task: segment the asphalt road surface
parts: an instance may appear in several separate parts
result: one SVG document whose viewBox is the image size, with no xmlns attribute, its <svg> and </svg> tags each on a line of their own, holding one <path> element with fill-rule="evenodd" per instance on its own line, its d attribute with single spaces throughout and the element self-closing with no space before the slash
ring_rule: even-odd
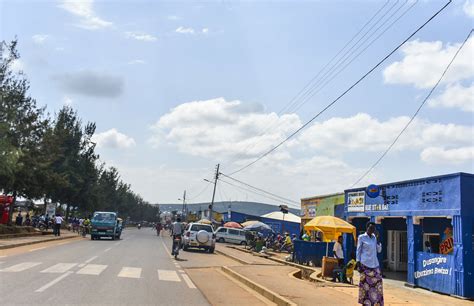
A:
<svg viewBox="0 0 474 306">
<path fill-rule="evenodd" d="M 28 305 L 47 304 L 52 305 L 75 304 L 89 305 L 93 304 L 164 305 L 210 305 L 183 269 L 193 261 L 189 258 L 193 253 L 182 252 L 182 261 L 176 261 L 169 255 L 171 240 L 167 237 L 157 237 L 156 232 L 148 228 L 125 230 L 121 240 L 108 240 L 92 241 L 88 239 L 73 241 L 45 248 L 33 248 L 29 252 L 0 258 L 0 305 Z M 208 262 L 212 254 L 196 253 L 196 260 Z"/>
</svg>

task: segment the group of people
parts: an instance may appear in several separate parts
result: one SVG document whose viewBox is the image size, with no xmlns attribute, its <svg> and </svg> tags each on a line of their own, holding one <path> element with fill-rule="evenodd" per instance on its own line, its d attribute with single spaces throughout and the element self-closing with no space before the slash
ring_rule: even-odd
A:
<svg viewBox="0 0 474 306">
<path fill-rule="evenodd" d="M 343 239 L 341 235 L 335 243 L 333 249 L 334 256 L 338 261 L 338 265 L 333 271 L 333 281 L 338 281 L 352 283 L 354 269 L 358 270 L 360 274 L 358 303 L 365 305 L 384 305 L 383 292 L 383 288 L 382 273 L 377 256 L 382 250 L 382 246 L 378 239 L 378 235 L 374 222 L 368 222 L 366 226 L 366 232 L 360 235 L 357 240 L 357 245 L 356 252 L 351 252 L 351 259 L 344 264 L 344 254 L 342 245 Z"/>
<path fill-rule="evenodd" d="M 294 233 L 290 236 L 289 232 L 282 235 L 279 233 L 272 233 L 264 237 L 262 233 L 254 232 L 250 231 L 246 231 L 246 241 L 249 248 L 257 252 L 264 252 L 269 249 L 276 251 L 286 251 L 289 253 L 293 253 L 293 249 L 294 241 L 298 238 Z"/>
</svg>

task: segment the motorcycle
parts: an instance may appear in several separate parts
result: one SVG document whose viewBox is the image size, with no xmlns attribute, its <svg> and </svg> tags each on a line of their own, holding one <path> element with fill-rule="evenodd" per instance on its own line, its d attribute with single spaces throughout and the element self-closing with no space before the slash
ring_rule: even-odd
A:
<svg viewBox="0 0 474 306">
<path fill-rule="evenodd" d="M 137 227 L 139 229 L 141 229 L 141 224 L 138 224 Z"/>
</svg>

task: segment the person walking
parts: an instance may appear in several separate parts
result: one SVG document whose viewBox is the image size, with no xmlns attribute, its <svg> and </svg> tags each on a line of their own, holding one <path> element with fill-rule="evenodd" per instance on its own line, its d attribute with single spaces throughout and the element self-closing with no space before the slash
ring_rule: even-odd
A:
<svg viewBox="0 0 474 306">
<path fill-rule="evenodd" d="M 60 215 L 58 212 L 54 218 L 54 232 L 55 236 L 60 236 L 60 231 L 61 225 L 64 220 Z"/>
<path fill-rule="evenodd" d="M 16 221 L 15 222 L 17 226 L 21 226 L 23 222 L 23 218 L 21 214 L 21 212 L 19 212 L 16 218 Z"/>
<path fill-rule="evenodd" d="M 377 257 L 377 253 L 381 252 L 382 248 L 381 244 L 377 242 L 377 236 L 375 232 L 375 222 L 368 222 L 366 226 L 366 232 L 358 237 L 356 256 L 357 266 L 360 273 L 359 292 L 358 303 L 365 305 L 384 306 L 382 275 Z"/>
</svg>

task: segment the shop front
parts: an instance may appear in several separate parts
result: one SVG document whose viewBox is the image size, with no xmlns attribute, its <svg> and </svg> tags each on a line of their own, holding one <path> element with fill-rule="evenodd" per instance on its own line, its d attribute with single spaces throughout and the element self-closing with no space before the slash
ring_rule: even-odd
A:
<svg viewBox="0 0 474 306">
<path fill-rule="evenodd" d="M 396 273 L 403 276 L 408 285 L 420 287 L 443 293 L 470 298 L 474 298 L 474 261 L 474 175 L 465 173 L 452 174 L 380 185 L 371 185 L 365 188 L 345 190 L 344 217 L 356 227 L 358 234 L 365 232 L 365 225 L 368 220 L 375 222 L 383 248 L 378 260 L 385 274 Z M 347 254 L 354 249 L 354 241 L 345 241 Z"/>
</svg>

